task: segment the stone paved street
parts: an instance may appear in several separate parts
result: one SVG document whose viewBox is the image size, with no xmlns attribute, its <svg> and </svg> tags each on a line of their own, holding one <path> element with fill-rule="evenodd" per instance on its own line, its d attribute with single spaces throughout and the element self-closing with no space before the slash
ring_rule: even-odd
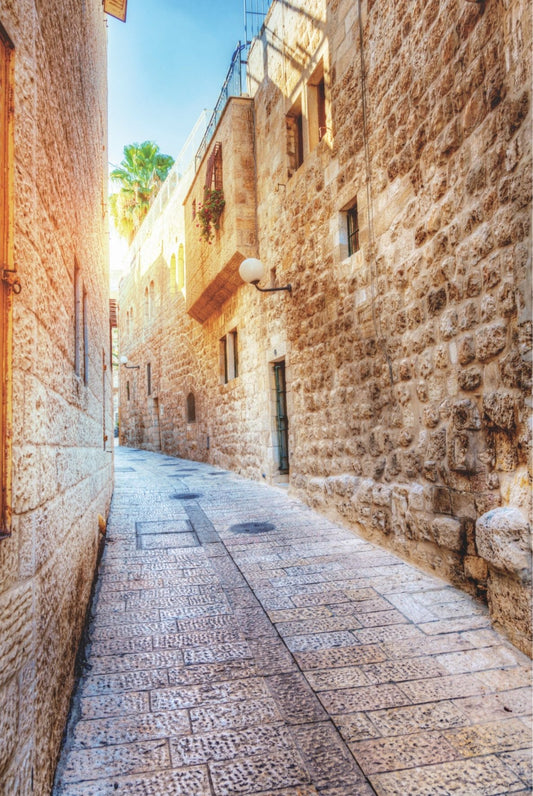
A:
<svg viewBox="0 0 533 796">
<path fill-rule="evenodd" d="M 118 792 L 134 796 L 229 796 L 236 793 L 263 796 L 408 796 L 524 794 L 531 792 L 531 685 L 529 661 L 491 628 L 486 609 L 468 596 L 335 525 L 278 490 L 204 464 L 121 447 L 116 452 L 116 485 L 90 627 L 86 666 L 75 697 L 53 793 L 57 796 L 107 796 Z"/>
</svg>

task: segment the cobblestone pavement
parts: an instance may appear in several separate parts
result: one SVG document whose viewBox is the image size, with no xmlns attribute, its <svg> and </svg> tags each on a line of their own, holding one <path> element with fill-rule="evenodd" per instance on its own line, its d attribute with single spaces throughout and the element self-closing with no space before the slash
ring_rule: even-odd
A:
<svg viewBox="0 0 533 796">
<path fill-rule="evenodd" d="M 277 490 L 204 464 L 119 447 L 116 457 L 116 486 L 92 617 L 86 667 L 76 694 L 53 793 L 57 796 L 107 796 L 118 792 L 132 796 L 228 796 L 235 793 L 262 796 L 412 796 L 448 794 L 487 795 L 531 792 L 531 697 L 529 661 L 491 628 L 486 609 L 468 596 L 339 527 Z"/>
</svg>

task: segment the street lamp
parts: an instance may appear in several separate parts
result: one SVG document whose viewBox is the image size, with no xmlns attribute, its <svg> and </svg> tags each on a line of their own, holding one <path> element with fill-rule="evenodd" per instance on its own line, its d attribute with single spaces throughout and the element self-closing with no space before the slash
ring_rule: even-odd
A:
<svg viewBox="0 0 533 796">
<path fill-rule="evenodd" d="M 264 265 L 258 258 L 246 258 L 241 264 L 239 268 L 239 274 L 244 281 L 255 286 L 258 291 L 265 292 L 270 292 L 286 290 L 290 293 L 292 292 L 291 284 L 281 287 L 261 288 L 258 283 L 265 275 L 266 270 Z"/>
<path fill-rule="evenodd" d="M 130 369 L 139 369 L 141 365 L 128 365 L 128 360 L 127 356 L 124 355 L 120 357 L 120 362 L 125 368 Z"/>
</svg>

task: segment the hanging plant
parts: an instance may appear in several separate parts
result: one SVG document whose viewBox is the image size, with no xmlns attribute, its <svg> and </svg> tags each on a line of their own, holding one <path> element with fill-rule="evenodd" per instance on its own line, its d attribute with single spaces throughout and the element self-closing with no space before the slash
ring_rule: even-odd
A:
<svg viewBox="0 0 533 796">
<path fill-rule="evenodd" d="M 210 243 L 215 231 L 219 229 L 221 215 L 225 206 L 224 194 L 222 189 L 213 189 L 205 188 L 203 202 L 199 207 L 197 211 L 198 226 L 200 227 L 200 235 L 203 240 Z"/>
</svg>

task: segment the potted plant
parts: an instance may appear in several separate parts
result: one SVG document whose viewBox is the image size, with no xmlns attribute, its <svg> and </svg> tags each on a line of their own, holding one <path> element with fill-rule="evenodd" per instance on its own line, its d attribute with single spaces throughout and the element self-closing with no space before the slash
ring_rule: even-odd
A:
<svg viewBox="0 0 533 796">
<path fill-rule="evenodd" d="M 203 202 L 199 207 L 197 212 L 198 224 L 201 230 L 200 235 L 203 240 L 210 243 L 215 231 L 219 229 L 220 223 L 220 218 L 224 208 L 225 204 L 224 194 L 222 189 L 215 189 L 205 188 Z"/>
</svg>

